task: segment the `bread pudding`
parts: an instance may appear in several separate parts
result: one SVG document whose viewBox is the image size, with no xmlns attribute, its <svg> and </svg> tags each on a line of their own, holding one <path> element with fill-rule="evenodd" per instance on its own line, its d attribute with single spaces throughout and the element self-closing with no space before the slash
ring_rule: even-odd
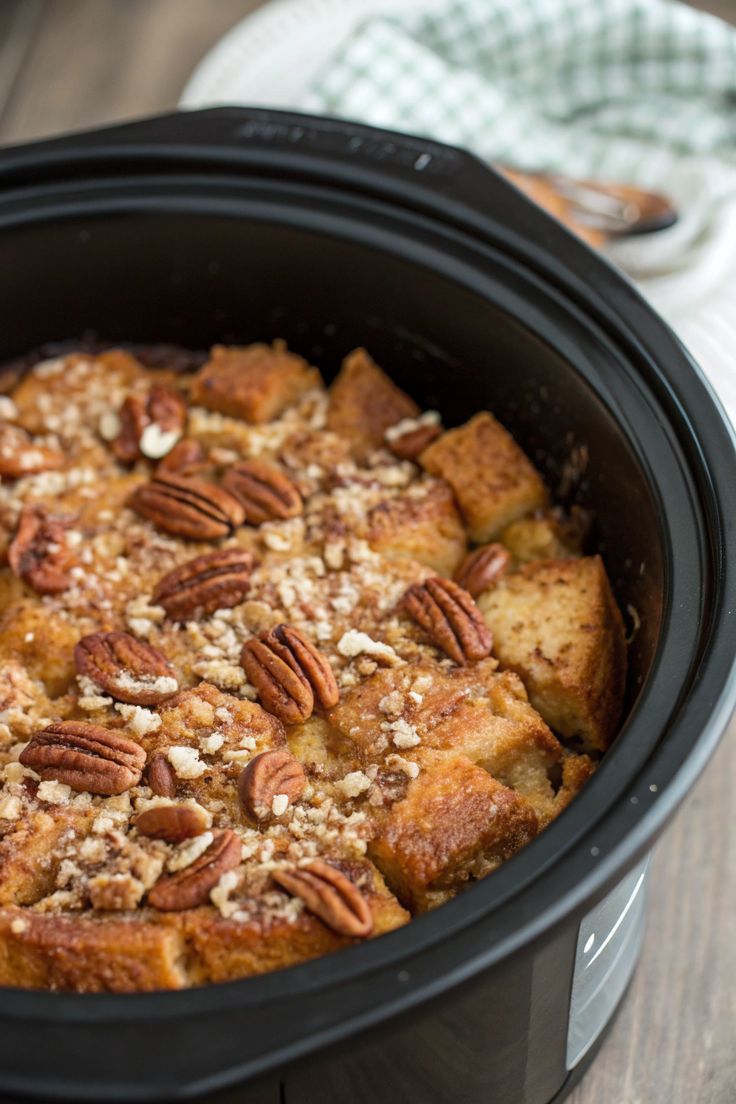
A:
<svg viewBox="0 0 736 1104">
<path fill-rule="evenodd" d="M 215 348 L 200 358 L 167 348 L 70 352 L 34 363 L 0 399 L 0 985 L 79 991 L 133 991 L 183 988 L 281 969 L 397 928 L 493 872 L 557 817 L 588 779 L 617 731 L 624 690 L 626 650 L 622 620 L 600 556 L 584 554 L 583 512 L 555 507 L 542 475 L 488 410 L 451 429 L 398 388 L 363 348 L 348 355 L 329 389 L 309 362 L 279 343 Z"/>
</svg>

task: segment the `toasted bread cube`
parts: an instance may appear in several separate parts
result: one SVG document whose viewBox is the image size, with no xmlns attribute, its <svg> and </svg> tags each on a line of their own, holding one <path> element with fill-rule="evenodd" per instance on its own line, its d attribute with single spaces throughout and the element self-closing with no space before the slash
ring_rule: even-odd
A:
<svg viewBox="0 0 736 1104">
<path fill-rule="evenodd" d="M 177 799 L 190 797 L 204 804 L 218 800 L 237 824 L 241 819 L 236 784 L 239 773 L 250 759 L 260 752 L 283 746 L 287 739 L 280 721 L 256 704 L 220 691 L 212 685 L 204 682 L 193 688 L 182 691 L 159 707 L 160 725 L 138 737 L 149 758 L 156 753 L 165 754 L 177 777 Z"/>
<path fill-rule="evenodd" d="M 426 767 L 410 785 L 405 799 L 394 805 L 369 846 L 369 854 L 401 902 L 409 907 L 422 911 L 440 904 L 452 896 L 469 880 L 484 877 L 531 840 L 537 833 L 537 818 L 531 805 L 464 756 L 441 759 L 434 768 Z"/>
<path fill-rule="evenodd" d="M 58 432 L 74 446 L 79 426 L 98 431 L 100 408 L 106 401 L 109 411 L 115 411 L 133 387 L 146 385 L 147 377 L 143 366 L 132 354 L 120 349 L 111 349 L 100 354 L 74 353 L 38 364 L 25 374 L 13 392 L 13 401 L 18 412 L 18 422 L 31 433 Z"/>
<path fill-rule="evenodd" d="M 181 988 L 188 982 L 184 966 L 186 946 L 182 932 L 172 923 L 146 922 L 140 914 L 120 914 L 120 919 L 109 916 L 94 919 L 75 914 L 39 914 L 20 909 L 8 908 L 0 910 L 0 985 L 37 989 L 41 988 L 85 992 L 121 992 Z"/>
<path fill-rule="evenodd" d="M 477 599 L 479 606 L 494 637 L 494 652 L 502 665 L 517 672 L 526 685 L 531 702 L 550 726 L 562 737 L 579 741 L 586 750 L 604 751 L 615 734 L 622 708 L 626 667 L 626 647 L 623 623 L 600 556 L 577 559 L 545 561 L 525 566 L 519 572 L 507 574 Z"/>
<path fill-rule="evenodd" d="M 0 905 L 11 904 L 27 905 L 35 903 L 52 891 L 60 860 L 57 854 L 58 844 L 67 833 L 72 832 L 80 838 L 86 835 L 93 818 L 93 812 L 66 806 L 50 805 L 44 808 L 31 809 L 18 821 L 0 820 Z"/>
<path fill-rule="evenodd" d="M 345 745 L 367 761 L 373 760 L 383 752 L 396 750 L 407 751 L 431 740 L 434 748 L 449 731 L 448 740 L 453 744 L 451 728 L 456 714 L 467 701 L 472 687 L 484 694 L 483 683 L 492 676 L 497 665 L 495 660 L 490 659 L 466 668 L 441 668 L 437 664 L 417 663 L 380 669 L 351 690 L 343 691 L 337 705 L 330 711 L 329 720 Z M 434 733 L 439 726 L 440 732 L 433 741 Z"/>
<path fill-rule="evenodd" d="M 294 965 L 355 943 L 354 939 L 337 934 L 294 899 L 274 888 L 270 895 L 270 906 L 243 920 L 243 914 L 226 918 L 210 905 L 173 914 L 148 911 L 109 913 L 102 918 L 68 913 L 35 913 L 12 907 L 0 908 L 0 985 L 67 990 L 125 992 L 138 990 L 173 989 L 248 976 Z M 388 890 L 378 870 L 367 859 L 332 861 L 359 887 L 373 915 L 373 937 L 407 923 L 411 917 Z M 247 914 L 253 899 L 244 898 L 242 902 Z"/>
<path fill-rule="evenodd" d="M 365 349 L 358 348 L 347 356 L 338 375 L 330 387 L 327 420 L 327 428 L 350 439 L 355 458 L 364 458 L 370 451 L 383 446 L 385 430 L 405 418 L 416 417 L 420 411 L 414 401 L 393 383 L 383 370 L 375 363 Z"/>
<path fill-rule="evenodd" d="M 555 795 L 554 782 L 563 760 L 563 748 L 541 717 L 530 704 L 523 684 L 513 672 L 497 672 L 487 680 L 484 689 L 474 688 L 453 715 L 442 719 L 424 744 L 439 751 L 458 750 L 492 774 L 495 779 L 524 796 L 539 813 Z"/>
<path fill-rule="evenodd" d="M 346 747 L 340 736 L 325 718 L 314 715 L 305 722 L 290 728 L 288 734 L 288 746 L 294 756 L 311 772 L 315 772 L 323 783 L 334 779 L 340 779 L 349 771 L 354 769 L 355 757 L 354 750 Z"/>
<path fill-rule="evenodd" d="M 210 358 L 193 379 L 191 393 L 193 402 L 209 410 L 239 418 L 255 425 L 271 421 L 309 389 L 319 386 L 321 378 L 317 369 L 310 367 L 304 359 L 288 351 L 283 342 L 275 342 L 272 346 L 259 343 L 243 347 L 217 345 L 212 348 Z"/>
<path fill-rule="evenodd" d="M 286 440 L 279 451 L 279 458 L 298 480 L 309 469 L 318 469 L 318 479 L 325 475 L 335 476 L 340 466 L 350 461 L 350 442 L 337 434 L 321 429 L 314 430 L 300 429 Z"/>
<path fill-rule="evenodd" d="M 537 809 L 541 827 L 557 816 L 566 808 L 595 772 L 595 764 L 586 754 L 577 754 L 565 749 L 562 770 L 562 776 L 560 785 L 547 815 Z"/>
<path fill-rule="evenodd" d="M 127 472 L 122 474 L 117 470 L 104 475 L 104 495 L 97 495 L 90 497 L 87 485 L 76 486 L 48 501 L 52 512 L 61 514 L 64 518 L 73 519 L 74 529 L 85 534 L 109 526 L 109 519 L 122 513 L 128 505 L 134 491 L 147 478 L 140 472 Z M 122 552 L 123 535 L 110 533 L 109 545 L 119 544 Z M 100 551 L 92 550 L 93 559 L 92 563 L 96 566 L 103 558 Z"/>
<path fill-rule="evenodd" d="M 544 813 L 555 799 L 554 779 L 560 772 L 564 751 L 544 721 L 529 703 L 523 684 L 513 672 L 497 673 L 495 660 L 489 659 L 465 668 L 444 668 L 424 663 L 379 671 L 343 696 L 329 717 L 345 743 L 366 760 L 374 759 L 378 753 L 397 754 L 415 763 L 436 762 L 438 757 L 461 754 L 491 773 L 497 780 L 519 792 Z"/>
<path fill-rule="evenodd" d="M 372 510 L 369 517 L 369 543 L 372 549 L 388 559 L 407 558 L 429 566 L 439 574 L 451 577 L 464 557 L 467 548 L 465 531 L 450 488 L 440 481 L 431 480 L 417 485 L 408 491 L 381 503 Z"/>
<path fill-rule="evenodd" d="M 419 462 L 427 471 L 445 480 L 452 487 L 473 541 L 479 543 L 490 541 L 506 526 L 516 519 L 546 504 L 548 499 L 547 491 L 539 474 L 512 437 L 489 412 L 480 412 L 464 425 L 446 432 L 422 452 Z"/>
<path fill-rule="evenodd" d="M 13 658 L 6 658 L 0 647 L 0 764 L 2 764 L 4 754 L 14 743 L 26 741 L 35 730 L 44 726 L 49 716 L 59 711 L 58 700 L 53 706 L 39 680 L 32 679 L 24 664 Z"/>
<path fill-rule="evenodd" d="M 544 779 L 538 771 L 527 769 L 527 764 L 520 758 L 512 761 L 512 769 L 507 776 L 497 779 L 522 795 L 532 806 L 537 816 L 540 832 L 565 809 L 595 771 L 595 764 L 587 755 L 562 749 L 562 758 Z"/>
<path fill-rule="evenodd" d="M 186 918 L 187 940 L 192 952 L 189 960 L 190 984 L 224 981 L 284 968 L 354 944 L 359 940 L 337 934 L 306 908 L 290 913 L 295 901 L 279 891 L 271 893 L 272 913 L 245 920 L 223 918 L 211 909 L 194 910 Z M 360 888 L 373 913 L 373 937 L 401 926 L 411 920 L 409 915 L 387 888 L 379 872 L 368 860 L 332 862 Z M 275 902 L 280 898 L 284 901 L 281 907 Z"/>
<path fill-rule="evenodd" d="M 232 696 L 205 682 L 201 682 L 196 687 L 182 691 L 160 705 L 161 726 L 142 738 L 142 742 L 154 750 L 185 743 L 198 747 L 198 742 L 209 737 L 214 730 L 223 735 L 225 747 L 238 747 L 244 737 L 254 743 L 250 750 L 257 752 L 285 744 L 285 734 L 281 722 L 254 702 Z"/>
<path fill-rule="evenodd" d="M 40 680 L 50 697 L 54 698 L 64 693 L 73 681 L 75 673 L 73 649 L 80 636 L 79 629 L 60 613 L 24 595 L 28 594 L 28 588 L 8 572 L 0 570 L 0 609 L 3 597 L 8 599 L 0 618 L 0 664 L 16 661 L 22 662 L 31 677 Z"/>
<path fill-rule="evenodd" d="M 584 515 L 573 507 L 573 515 L 567 518 L 559 508 L 551 508 L 517 520 L 502 530 L 498 537 L 519 564 L 552 559 L 565 559 L 581 555 L 585 534 Z"/>
</svg>

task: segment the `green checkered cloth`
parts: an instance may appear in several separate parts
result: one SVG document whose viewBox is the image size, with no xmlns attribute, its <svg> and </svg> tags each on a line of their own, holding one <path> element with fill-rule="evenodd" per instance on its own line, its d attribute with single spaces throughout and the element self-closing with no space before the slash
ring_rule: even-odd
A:
<svg viewBox="0 0 736 1104">
<path fill-rule="evenodd" d="M 373 16 L 362 23 L 318 75 L 301 107 L 411 133 L 426 135 L 473 150 L 484 159 L 527 170 L 555 170 L 574 176 L 636 184 L 670 194 L 680 214 L 672 229 L 610 243 L 608 253 L 625 270 L 696 355 L 736 419 L 736 28 L 673 0 L 430 0 L 421 8 L 401 9 L 401 0 L 396 0 L 396 15 Z"/>
<path fill-rule="evenodd" d="M 309 108 L 415 134 L 424 134 L 472 149 L 482 157 L 529 170 L 544 169 L 634 182 L 646 177 L 667 175 L 666 162 L 686 155 L 715 155 L 736 163 L 736 30 L 715 18 L 668 0 L 430 0 L 425 10 L 368 19 L 323 70 L 309 93 Z M 650 170 L 653 146 L 658 152 L 657 162 Z"/>
</svg>

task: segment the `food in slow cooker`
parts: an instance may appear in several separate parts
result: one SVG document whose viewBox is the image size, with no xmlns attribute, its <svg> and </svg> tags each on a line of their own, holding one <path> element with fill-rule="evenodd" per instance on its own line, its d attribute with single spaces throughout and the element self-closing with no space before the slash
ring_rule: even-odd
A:
<svg viewBox="0 0 736 1104">
<path fill-rule="evenodd" d="M 313 366 L 278 343 L 216 348 L 196 372 L 179 372 L 177 350 L 151 358 L 120 349 L 71 353 L 35 364 L 0 401 L 0 771 L 0 984 L 84 991 L 180 988 L 270 971 L 379 935 L 448 900 L 529 843 L 576 796 L 614 736 L 621 712 L 627 658 L 622 621 L 600 557 L 584 555 L 582 514 L 555 508 L 540 473 L 491 413 L 482 410 L 462 426 L 444 430 L 438 413 L 422 411 L 360 348 L 349 355 L 329 389 Z"/>
</svg>

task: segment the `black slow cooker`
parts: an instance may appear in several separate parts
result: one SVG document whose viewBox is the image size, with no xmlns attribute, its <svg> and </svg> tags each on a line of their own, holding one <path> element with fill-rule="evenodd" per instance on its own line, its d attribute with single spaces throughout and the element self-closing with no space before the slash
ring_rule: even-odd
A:
<svg viewBox="0 0 736 1104">
<path fill-rule="evenodd" d="M 0 1093 L 13 1100 L 118 1101 L 221 1100 L 261 1104 L 549 1103 L 563 1099 L 590 1060 L 634 970 L 641 943 L 649 849 L 714 750 L 734 705 L 736 463 L 732 433 L 718 403 L 682 346 L 621 275 L 474 158 L 452 147 L 341 122 L 261 110 L 224 109 L 161 118 L 3 151 L 0 155 L 0 357 L 5 360 L 60 337 L 171 343 L 193 348 L 282 337 L 330 376 L 347 350 L 362 343 L 402 386 L 451 425 L 488 406 L 508 426 L 563 496 L 595 511 L 598 542 L 632 631 L 626 722 L 598 772 L 567 811 L 518 856 L 453 902 L 378 940 L 272 975 L 184 992 L 90 996 L 3 990 L 0 1001 Z"/>
</svg>

